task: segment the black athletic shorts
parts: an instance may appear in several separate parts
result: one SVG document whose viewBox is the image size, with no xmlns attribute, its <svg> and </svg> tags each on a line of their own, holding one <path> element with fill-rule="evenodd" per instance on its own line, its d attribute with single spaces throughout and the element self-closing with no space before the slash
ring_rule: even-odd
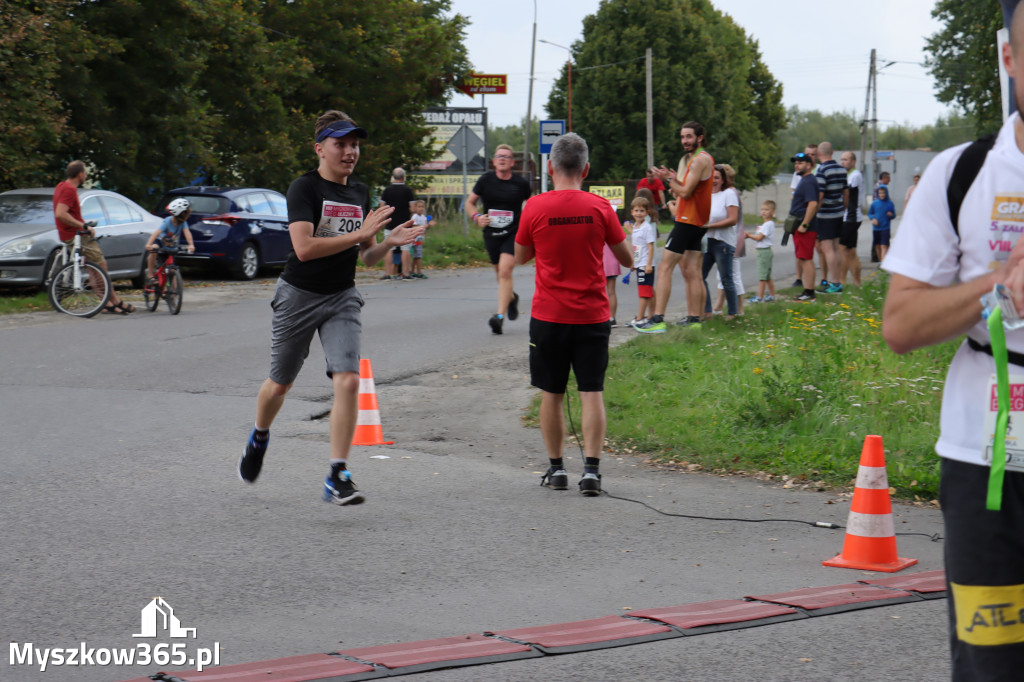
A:
<svg viewBox="0 0 1024 682">
<path fill-rule="evenodd" d="M 817 221 L 817 237 L 818 241 L 838 239 L 840 236 L 843 221 L 842 217 L 832 218 L 823 218 L 819 217 Z"/>
<path fill-rule="evenodd" d="M 493 235 L 491 230 L 485 228 L 483 233 L 484 243 L 492 264 L 498 264 L 501 254 L 505 254 L 514 255 L 514 250 L 516 230 L 504 229 Z"/>
<path fill-rule="evenodd" d="M 544 391 L 555 394 L 564 394 L 567 387 L 570 367 L 576 376 L 578 390 L 584 392 L 602 392 L 609 356 L 610 321 L 593 324 L 565 324 L 548 322 L 530 318 L 530 351 L 529 356 L 532 385 Z"/>
<path fill-rule="evenodd" d="M 841 246 L 848 248 L 856 248 L 858 239 L 858 231 L 862 221 L 843 221 L 839 239 Z"/>
<path fill-rule="evenodd" d="M 672 230 L 665 244 L 665 248 L 680 255 L 686 251 L 701 251 L 701 243 L 707 231 L 705 227 L 699 227 L 689 224 L 679 222 L 675 222 Z"/>
</svg>

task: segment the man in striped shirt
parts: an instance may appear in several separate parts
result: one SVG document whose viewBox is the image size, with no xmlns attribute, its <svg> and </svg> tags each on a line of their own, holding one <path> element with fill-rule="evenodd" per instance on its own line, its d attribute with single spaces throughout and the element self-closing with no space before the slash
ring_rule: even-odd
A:
<svg viewBox="0 0 1024 682">
<path fill-rule="evenodd" d="M 833 159 L 833 145 L 825 140 L 818 145 L 818 154 L 819 164 L 816 174 L 819 190 L 819 206 L 817 214 L 818 223 L 817 236 L 825 262 L 823 268 L 827 265 L 827 272 L 833 275 L 835 281 L 822 282 L 822 286 L 817 291 L 821 293 L 841 293 L 843 289 L 840 279 L 842 255 L 839 241 L 848 195 L 846 170 Z"/>
</svg>

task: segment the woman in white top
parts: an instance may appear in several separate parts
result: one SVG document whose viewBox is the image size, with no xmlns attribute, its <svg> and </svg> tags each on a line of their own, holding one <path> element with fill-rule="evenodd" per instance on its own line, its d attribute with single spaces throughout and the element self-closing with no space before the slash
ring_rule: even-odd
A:
<svg viewBox="0 0 1024 682">
<path fill-rule="evenodd" d="M 739 217 L 739 203 L 737 194 L 732 191 L 725 191 L 732 187 L 722 165 L 716 165 L 713 170 L 712 181 L 711 209 L 707 229 L 707 252 L 704 256 L 702 274 L 707 289 L 706 279 L 713 265 L 717 265 L 725 293 L 728 315 L 727 319 L 734 318 L 738 311 L 737 293 L 733 273 L 735 246 L 737 239 L 737 225 Z M 709 291 L 706 298 L 705 316 L 711 315 L 711 299 Z"/>
</svg>

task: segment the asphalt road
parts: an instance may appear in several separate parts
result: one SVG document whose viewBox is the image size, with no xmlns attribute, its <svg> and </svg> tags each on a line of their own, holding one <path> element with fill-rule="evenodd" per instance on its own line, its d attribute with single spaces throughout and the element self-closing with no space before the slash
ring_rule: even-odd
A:
<svg viewBox="0 0 1024 682">
<path fill-rule="evenodd" d="M 529 400 L 526 318 L 506 324 L 506 335 L 493 337 L 486 327 L 495 292 L 492 272 L 436 273 L 421 282 L 371 282 L 364 285 L 364 356 L 372 359 L 385 432 L 397 445 L 355 448 L 352 470 L 369 501 L 358 508 L 338 508 L 318 501 L 328 449 L 324 416 L 331 394 L 317 343 L 275 426 L 264 474 L 252 487 L 238 480 L 235 465 L 253 418 L 255 393 L 267 370 L 270 287 L 263 283 L 222 294 L 188 287 L 181 316 L 160 312 L 79 320 L 43 312 L 0 320 L 3 446 L 0 450 L 0 630 L 11 644 L 45 647 L 135 647 L 141 610 L 157 595 L 172 605 L 183 626 L 198 628 L 189 648 L 218 646 L 221 664 L 580 620 L 633 610 L 843 583 L 878 574 L 821 566 L 842 548 L 843 533 L 775 519 L 845 523 L 850 500 L 839 495 L 659 467 L 633 457 L 608 457 L 603 467 L 606 490 L 674 513 L 772 520 L 762 524 L 666 517 L 633 503 L 548 490 L 537 485 L 546 460 L 539 432 L 522 426 L 520 417 Z M 866 680 L 915 680 L 948 678 L 943 599 L 608 650 L 408 676 L 409 680 Z M 96 666 L 39 670 L 4 658 L 2 680 L 120 680 L 175 666 Z M 940 533 L 938 511 L 897 505 L 897 532 Z M 901 555 L 920 559 L 913 571 L 941 568 L 941 542 L 900 537 Z M 529 300 L 533 268 L 517 269 L 517 290 Z M 582 464 L 572 456 L 573 483 Z M 615 330 L 620 342 L 634 332 Z"/>
</svg>

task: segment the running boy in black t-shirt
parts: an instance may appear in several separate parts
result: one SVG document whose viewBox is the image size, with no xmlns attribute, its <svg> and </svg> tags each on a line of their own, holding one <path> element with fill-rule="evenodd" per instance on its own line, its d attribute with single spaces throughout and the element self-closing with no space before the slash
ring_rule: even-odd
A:
<svg viewBox="0 0 1024 682">
<path fill-rule="evenodd" d="M 382 243 L 376 244 L 376 233 L 387 224 L 394 208 L 386 205 L 370 212 L 368 187 L 350 179 L 360 155 L 359 140 L 367 138 L 367 132 L 341 111 L 328 111 L 316 121 L 314 148 L 319 158 L 319 167 L 297 178 L 288 189 L 287 199 L 290 234 L 293 250 L 277 285 L 273 301 L 271 372 L 258 393 L 255 425 L 238 466 L 240 478 L 252 484 L 259 475 L 269 439 L 269 429 L 306 358 L 314 333 L 318 331 L 335 392 L 330 419 L 330 472 L 325 479 L 323 500 L 341 505 L 360 504 L 365 496 L 355 488 L 346 466 L 358 415 L 358 400 L 362 297 L 353 285 L 358 254 L 366 265 L 374 265 L 394 247 L 410 243 L 424 231 L 408 222 L 396 226 Z"/>
</svg>

